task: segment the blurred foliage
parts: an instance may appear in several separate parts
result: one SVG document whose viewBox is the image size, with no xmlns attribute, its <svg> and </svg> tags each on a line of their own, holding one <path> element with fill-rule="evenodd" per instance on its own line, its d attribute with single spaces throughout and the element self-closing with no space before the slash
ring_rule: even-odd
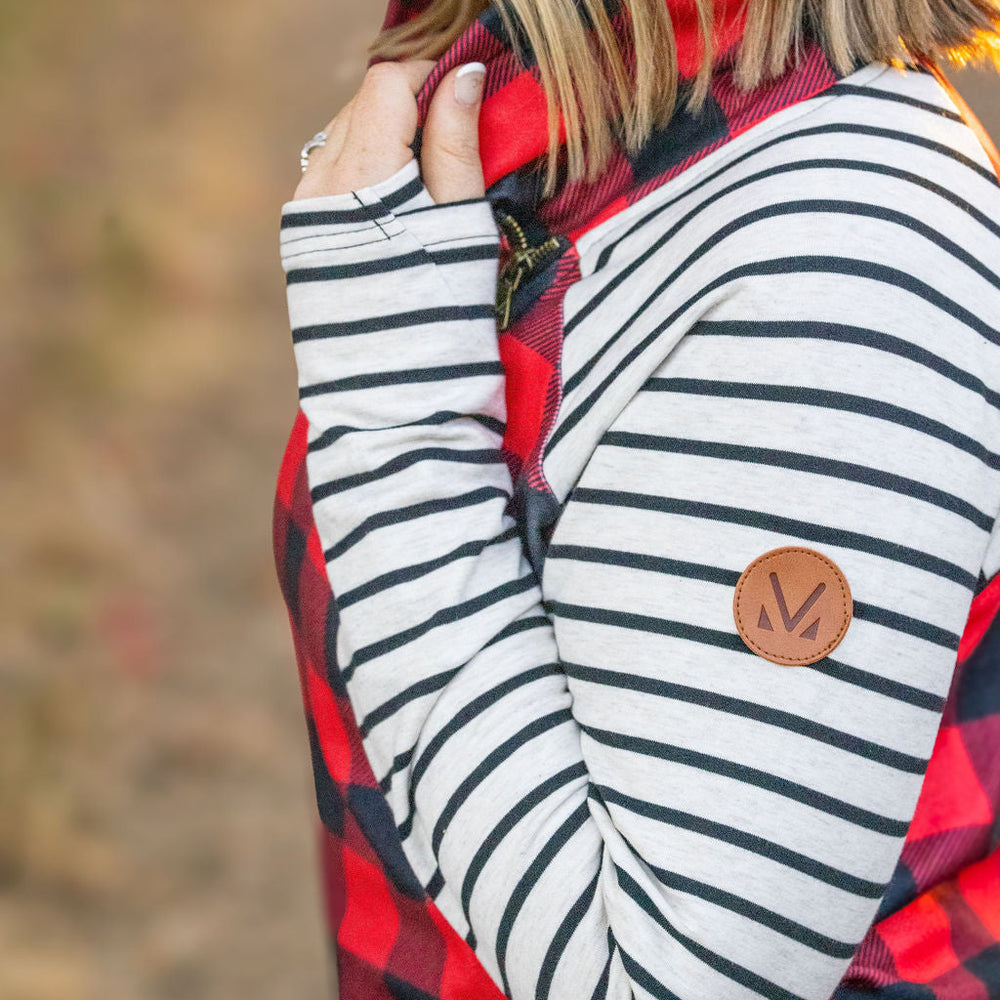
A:
<svg viewBox="0 0 1000 1000">
<path fill-rule="evenodd" d="M 315 810 L 296 669 L 270 554 L 270 515 L 274 476 L 295 409 L 295 385 L 277 244 L 277 213 L 298 179 L 297 148 L 352 94 L 364 69 L 363 49 L 382 14 L 348 12 L 319 0 L 293 3 L 93 0 L 89 2 L 6 0 L 0 7 L 0 456 L 4 526 L 0 565 L 0 997 L 4 1000 L 314 998 L 329 995 L 313 836 Z"/>
<path fill-rule="evenodd" d="M 295 407 L 295 386 L 277 247 L 277 212 L 296 184 L 298 146 L 353 94 L 363 72 L 365 44 L 382 20 L 381 3 L 359 10 L 340 2 L 89 0 L 5 0 L 0 6 L 0 457 L 4 532 L 0 553 L 0 992 L 2 1000 L 203 1000 L 317 998 L 328 994 L 312 832 L 314 809 L 307 747 L 290 640 L 270 557 L 270 510 L 274 477 Z M 996 85 L 963 75 L 963 88 L 997 130 Z"/>
</svg>

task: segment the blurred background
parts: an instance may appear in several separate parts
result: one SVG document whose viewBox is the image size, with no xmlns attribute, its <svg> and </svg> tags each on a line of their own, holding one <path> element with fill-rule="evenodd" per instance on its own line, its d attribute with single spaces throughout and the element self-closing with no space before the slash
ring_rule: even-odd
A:
<svg viewBox="0 0 1000 1000">
<path fill-rule="evenodd" d="M 5 1000 L 320 1000 L 330 992 L 314 851 L 314 805 L 308 751 L 290 636 L 271 558 L 270 517 L 275 474 L 297 404 L 277 242 L 278 212 L 298 181 L 298 147 L 354 93 L 364 72 L 364 48 L 381 23 L 384 5 L 330 0 L 173 0 L 169 4 L 135 0 L 3 0 L 0 4 L 0 557 L 0 999 Z M 995 136 L 1000 134 L 1000 80 L 967 70 L 954 79 Z"/>
</svg>

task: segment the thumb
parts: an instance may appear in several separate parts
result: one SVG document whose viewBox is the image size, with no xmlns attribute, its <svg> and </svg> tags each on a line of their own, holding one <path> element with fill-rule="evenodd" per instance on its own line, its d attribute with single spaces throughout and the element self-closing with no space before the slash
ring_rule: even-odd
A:
<svg viewBox="0 0 1000 1000">
<path fill-rule="evenodd" d="M 450 71 L 438 84 L 428 110 L 421 141 L 421 168 L 425 186 L 437 204 L 484 196 L 485 188 L 479 149 L 479 115 L 483 82 L 486 68 L 482 62 L 470 62 Z"/>
</svg>

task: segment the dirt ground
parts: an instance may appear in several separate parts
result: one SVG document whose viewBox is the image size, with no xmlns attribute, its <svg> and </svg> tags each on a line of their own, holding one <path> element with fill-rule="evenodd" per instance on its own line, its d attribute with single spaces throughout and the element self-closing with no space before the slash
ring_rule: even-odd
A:
<svg viewBox="0 0 1000 1000">
<path fill-rule="evenodd" d="M 364 69 L 364 47 L 382 19 L 382 5 L 329 0 L 173 0 L 169 5 L 127 0 L 3 0 L 0 13 L 0 500 L 4 529 L 0 552 L 0 997 L 4 1000 L 306 1000 L 330 995 L 314 854 L 314 808 L 306 738 L 288 629 L 270 557 L 270 516 L 274 477 L 295 407 L 295 385 L 277 246 L 278 211 L 296 184 L 298 147 L 353 93 Z M 991 78 L 967 76 L 961 84 L 995 132 L 1000 134 L 1000 89 Z"/>
</svg>

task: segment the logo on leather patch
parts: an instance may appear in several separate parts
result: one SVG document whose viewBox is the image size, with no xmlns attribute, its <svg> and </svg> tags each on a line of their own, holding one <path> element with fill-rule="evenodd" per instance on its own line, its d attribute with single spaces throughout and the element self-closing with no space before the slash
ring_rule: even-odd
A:
<svg viewBox="0 0 1000 1000">
<path fill-rule="evenodd" d="M 817 551 L 805 547 L 787 546 L 769 551 L 756 558 L 744 571 L 737 582 L 733 602 L 733 613 L 738 632 L 746 645 L 756 654 L 772 662 L 785 665 L 808 665 L 828 655 L 844 637 L 853 615 L 852 597 L 845 575 L 834 562 Z"/>
</svg>

